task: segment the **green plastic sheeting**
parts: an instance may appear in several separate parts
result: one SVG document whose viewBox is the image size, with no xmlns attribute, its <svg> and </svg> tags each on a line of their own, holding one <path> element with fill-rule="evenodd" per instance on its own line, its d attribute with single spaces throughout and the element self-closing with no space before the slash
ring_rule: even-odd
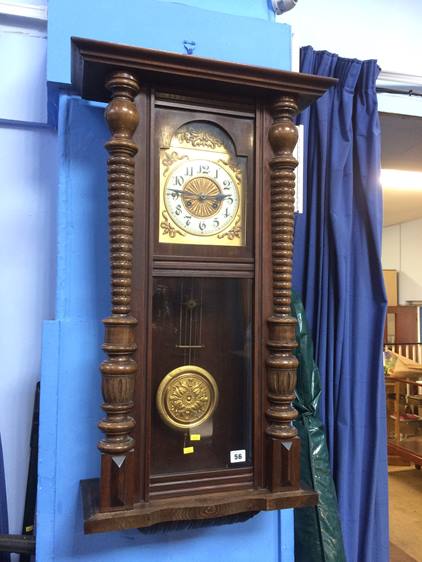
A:
<svg viewBox="0 0 422 562">
<path fill-rule="evenodd" d="M 301 480 L 319 493 L 318 507 L 295 509 L 295 562 L 346 562 L 334 483 L 332 477 L 324 430 L 317 412 L 318 403 L 321 392 L 319 370 L 313 359 L 313 344 L 309 333 L 303 306 L 297 295 L 292 294 L 292 313 L 297 319 L 297 335 L 298 347 L 295 353 L 299 361 L 295 406 L 300 414 L 295 422 L 301 441 Z"/>
</svg>

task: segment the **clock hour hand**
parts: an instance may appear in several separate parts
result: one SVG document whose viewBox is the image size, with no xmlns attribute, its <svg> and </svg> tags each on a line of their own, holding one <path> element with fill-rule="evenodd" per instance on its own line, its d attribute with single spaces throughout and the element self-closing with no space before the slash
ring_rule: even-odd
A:
<svg viewBox="0 0 422 562">
<path fill-rule="evenodd" d="M 219 201 L 226 199 L 225 198 L 231 197 L 231 194 L 221 194 L 223 193 L 217 195 L 216 194 L 215 199 Z"/>
</svg>

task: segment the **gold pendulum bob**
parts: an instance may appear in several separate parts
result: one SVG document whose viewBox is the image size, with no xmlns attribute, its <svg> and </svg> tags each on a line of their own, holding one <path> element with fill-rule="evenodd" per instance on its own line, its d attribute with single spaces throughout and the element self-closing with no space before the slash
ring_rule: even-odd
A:
<svg viewBox="0 0 422 562">
<path fill-rule="evenodd" d="M 171 428 L 179 430 L 186 430 L 200 425 L 210 418 L 215 410 L 218 400 L 218 388 L 214 377 L 207 371 L 200 367 L 192 365 L 184 365 L 169 372 L 162 380 L 158 388 L 156 396 L 156 404 L 161 419 Z"/>
</svg>

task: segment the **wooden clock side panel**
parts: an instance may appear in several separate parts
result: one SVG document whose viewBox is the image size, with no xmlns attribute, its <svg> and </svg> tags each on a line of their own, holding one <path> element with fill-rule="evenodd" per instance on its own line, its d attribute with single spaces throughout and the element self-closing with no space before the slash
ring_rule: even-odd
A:
<svg viewBox="0 0 422 562">
<path fill-rule="evenodd" d="M 266 388 L 265 373 L 263 369 L 264 353 L 263 345 L 266 335 L 266 324 L 262 321 L 263 315 L 263 310 L 267 310 L 270 296 L 264 288 L 270 272 L 266 270 L 268 254 L 267 248 L 269 241 L 268 236 L 269 210 L 268 192 L 265 188 L 268 183 L 268 173 L 266 163 L 268 156 L 266 137 L 265 120 L 266 116 L 264 103 L 258 101 L 256 106 L 254 163 L 255 175 L 255 235 L 255 315 L 254 320 L 255 334 L 254 357 L 255 372 L 254 383 L 254 416 L 253 420 L 254 426 L 254 483 L 257 488 L 265 488 L 265 450 L 263 437 L 265 428 L 264 412 L 266 403 Z"/>
<path fill-rule="evenodd" d="M 134 194 L 135 212 L 134 237 L 133 293 L 132 298 L 133 313 L 138 319 L 136 335 L 138 344 L 136 356 L 138 367 L 138 371 L 135 383 L 135 414 L 136 424 L 135 431 L 136 447 L 134 476 L 136 495 L 139 501 L 146 501 L 148 497 L 149 466 L 150 422 L 149 400 L 150 388 L 148 373 L 148 358 L 150 347 L 148 339 L 149 335 L 148 328 L 151 316 L 149 295 L 151 290 L 152 250 L 150 238 L 151 204 L 149 187 L 151 180 L 151 162 L 154 156 L 152 152 L 151 135 L 153 113 L 151 109 L 153 101 L 153 95 L 150 89 L 142 89 L 136 100 L 140 121 L 134 140 L 138 146 L 138 152 L 135 165 L 135 190 Z"/>
<path fill-rule="evenodd" d="M 271 463 L 265 438 L 265 431 L 267 423 L 264 414 L 269 405 L 266 366 L 268 355 L 268 350 L 265 344 L 269 340 L 268 319 L 272 313 L 272 234 L 270 226 L 271 222 L 271 174 L 269 163 L 272 157 L 272 152 L 268 137 L 268 130 L 272 123 L 272 119 L 267 106 L 262 104 L 260 117 L 261 131 L 261 144 L 260 175 L 262 179 L 262 219 L 264 226 L 260 242 L 261 246 L 261 256 L 260 285 L 262 305 L 259 311 L 262 340 L 260 360 L 260 379 L 262 391 L 260 408 L 261 414 L 261 428 L 260 441 L 262 452 L 262 484 L 264 488 L 268 487 L 268 475 Z"/>
</svg>

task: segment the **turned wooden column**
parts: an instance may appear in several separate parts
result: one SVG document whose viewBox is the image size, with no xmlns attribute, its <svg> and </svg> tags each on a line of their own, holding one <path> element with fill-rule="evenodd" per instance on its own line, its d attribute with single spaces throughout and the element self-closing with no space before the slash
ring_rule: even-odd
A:
<svg viewBox="0 0 422 562">
<path fill-rule="evenodd" d="M 133 355 L 136 349 L 135 332 L 137 321 L 131 314 L 134 202 L 134 157 L 138 149 L 132 138 L 138 124 L 138 113 L 133 100 L 140 89 L 138 83 L 133 76 L 124 72 L 114 72 L 106 83 L 106 88 L 112 92 L 112 98 L 104 113 L 112 136 L 105 146 L 109 153 L 108 166 L 108 185 L 110 252 L 112 299 L 112 315 L 104 320 L 105 330 L 105 341 L 103 348 L 108 357 L 101 365 L 102 381 L 103 409 L 107 416 L 97 424 L 105 435 L 98 445 L 101 454 L 100 510 L 106 511 L 121 507 L 126 508 L 133 504 L 133 482 L 134 440 L 131 434 L 135 424 L 132 414 L 134 403 L 134 387 L 137 365 Z"/>
<path fill-rule="evenodd" d="M 268 471 L 268 484 L 272 491 L 298 487 L 299 483 L 300 444 L 296 429 L 292 422 L 298 415 L 292 404 L 296 382 L 296 372 L 298 363 L 293 351 L 297 345 L 295 335 L 296 320 L 291 316 L 291 282 L 293 247 L 295 170 L 297 162 L 292 153 L 297 142 L 297 129 L 293 120 L 298 110 L 294 97 L 282 96 L 273 103 L 271 110 L 273 122 L 269 130 L 269 141 L 274 154 L 270 162 L 271 178 L 272 287 L 272 314 L 268 320 L 269 339 L 267 343 L 269 353 L 266 363 L 267 371 L 268 407 L 266 411 L 267 423 L 266 430 L 269 462 Z"/>
</svg>

